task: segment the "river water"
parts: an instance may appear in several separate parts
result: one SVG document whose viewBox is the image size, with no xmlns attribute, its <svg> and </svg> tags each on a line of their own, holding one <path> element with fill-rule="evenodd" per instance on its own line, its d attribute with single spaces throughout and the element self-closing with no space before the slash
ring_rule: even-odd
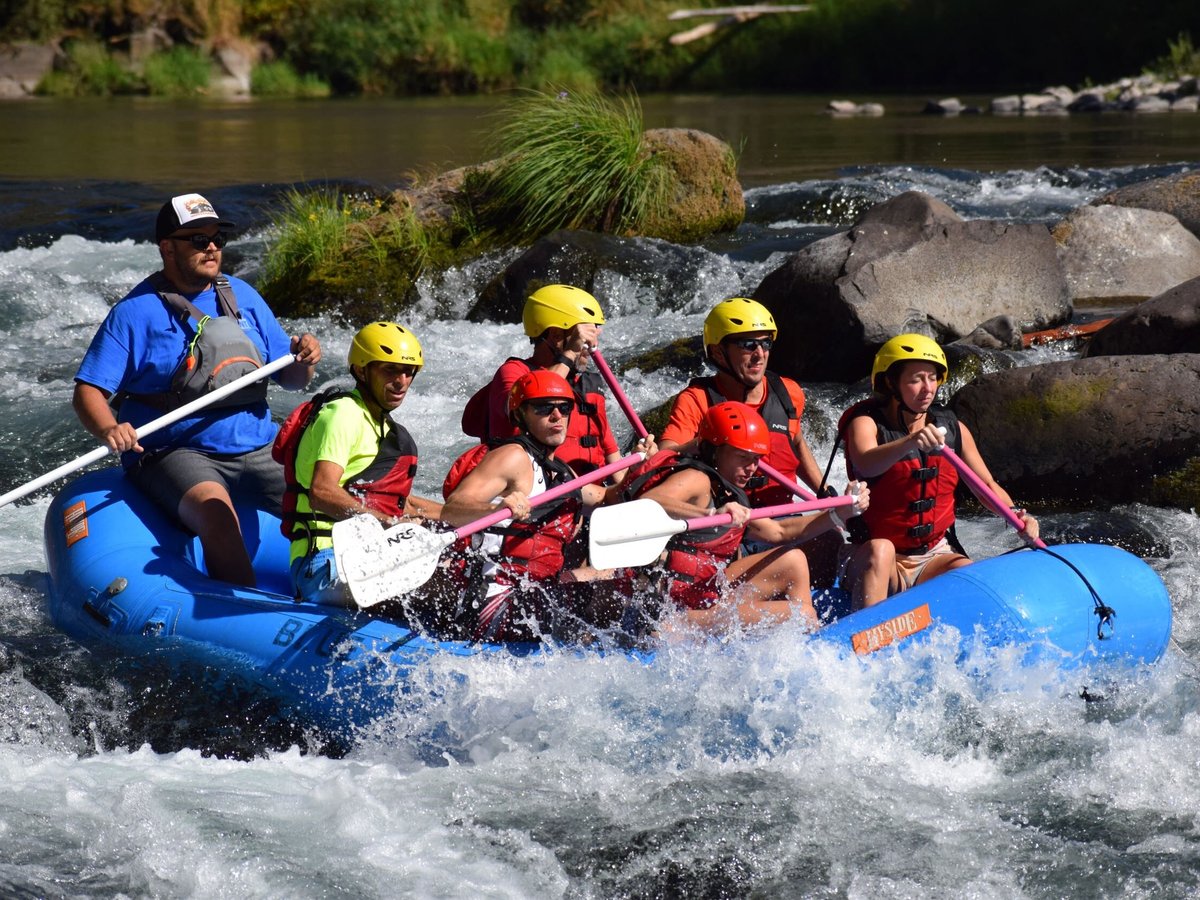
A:
<svg viewBox="0 0 1200 900">
<path fill-rule="evenodd" d="M 1153 538 L 1152 564 L 1168 584 L 1176 616 L 1173 647 L 1157 666 L 1120 675 L 1021 669 L 1002 651 L 962 669 L 944 644 L 849 664 L 790 630 L 703 647 L 671 647 L 652 668 L 621 659 L 555 656 L 538 666 L 507 659 L 435 659 L 414 681 L 410 707 L 348 749 L 329 746 L 235 686 L 127 667 L 59 636 L 47 617 L 41 530 L 47 492 L 0 511 L 0 895 L 16 897 L 736 897 L 1191 897 L 1200 892 L 1200 690 L 1195 663 L 1200 649 L 1200 526 L 1194 514 L 1134 504 L 1104 513 Z M 268 237 L 268 209 L 280 186 L 302 181 L 381 184 L 483 159 L 495 105 L 480 101 L 338 102 L 182 106 L 126 100 L 77 104 L 29 103 L 0 107 L 0 491 L 6 490 L 91 449 L 69 407 L 73 371 L 107 306 L 157 264 L 146 234 L 159 203 L 176 190 L 200 189 L 245 228 L 228 255 L 236 272 L 253 277 Z M 932 119 L 915 115 L 918 98 L 893 98 L 884 119 L 835 121 L 820 115 L 823 98 L 646 98 L 647 124 L 704 128 L 739 146 L 751 215 L 738 234 L 698 248 L 694 276 L 667 293 L 630 274 L 603 273 L 596 290 L 610 317 L 603 344 L 612 362 L 697 330 L 715 299 L 751 291 L 784 253 L 849 222 L 868 205 L 914 187 L 940 197 L 965 216 L 1047 222 L 1114 186 L 1196 165 L 1200 116 Z M 512 256 L 500 253 L 424 286 L 420 307 L 405 320 L 422 338 L 428 363 L 400 415 L 423 449 L 419 491 L 433 495 L 462 440 L 457 410 L 502 359 L 526 348 L 517 326 L 458 321 L 476 291 Z M 319 334 L 326 349 L 316 386 L 337 380 L 352 331 L 322 318 L 286 323 Z M 682 387 L 682 372 L 624 375 L 634 405 L 645 409 Z M 967 517 L 963 537 L 978 557 L 1015 546 L 996 519 Z M 853 396 L 841 385 L 808 385 L 815 415 L 834 416 Z M 1085 515 L 1065 510 L 1043 520 L 1050 542 Z M 1021 354 L 1023 364 L 1063 359 L 1072 351 L 1061 347 Z M 272 405 L 281 416 L 301 398 L 273 389 Z"/>
</svg>

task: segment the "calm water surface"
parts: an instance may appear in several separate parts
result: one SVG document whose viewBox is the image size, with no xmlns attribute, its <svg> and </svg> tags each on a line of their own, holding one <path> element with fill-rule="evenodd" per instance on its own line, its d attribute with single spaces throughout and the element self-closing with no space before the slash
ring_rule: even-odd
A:
<svg viewBox="0 0 1200 900">
<path fill-rule="evenodd" d="M 411 174 L 441 171 L 490 158 L 487 136 L 503 113 L 502 99 L 266 101 L 180 104 L 145 98 L 68 101 L 35 100 L 0 105 L 0 176 L 40 180 L 96 179 L 164 184 L 227 184 L 357 180 L 391 185 Z M 822 113 L 829 98 L 810 96 L 700 96 L 642 98 L 646 127 L 694 127 L 721 137 L 739 151 L 741 180 L 746 187 L 833 176 L 847 166 L 897 163 L 983 170 L 1052 166 L 1106 167 L 1192 160 L 1200 149 L 1200 114 L 1033 117 L 962 116 L 949 118 L 920 115 L 924 97 L 857 98 L 882 100 L 888 111 L 882 118 L 832 118 Z"/>
</svg>

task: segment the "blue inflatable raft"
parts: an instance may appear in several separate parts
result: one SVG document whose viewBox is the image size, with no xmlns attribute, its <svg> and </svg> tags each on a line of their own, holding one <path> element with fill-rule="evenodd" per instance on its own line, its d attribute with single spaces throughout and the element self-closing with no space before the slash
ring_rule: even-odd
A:
<svg viewBox="0 0 1200 900">
<path fill-rule="evenodd" d="M 315 725 L 346 733 L 398 708 L 406 673 L 432 653 L 537 655 L 538 645 L 481 645 L 429 639 L 395 621 L 359 612 L 295 602 L 287 578 L 287 545 L 273 516 L 243 510 L 243 527 L 261 587 L 247 590 L 212 580 L 203 574 L 198 542 L 170 522 L 115 469 L 90 472 L 69 484 L 52 502 L 45 523 L 51 617 L 62 630 L 85 645 L 129 656 L 197 663 L 223 673 L 246 677 Z M 1101 545 L 1061 545 L 1048 552 L 1025 550 L 970 565 L 824 627 L 811 639 L 836 644 L 850 656 L 894 651 L 946 628 L 955 629 L 962 642 L 1023 646 L 1026 659 L 1052 659 L 1063 665 L 1152 663 L 1164 653 L 1171 630 L 1171 608 L 1164 584 L 1146 563 L 1121 549 Z M 638 651 L 639 657 L 653 664 L 653 653 Z"/>
</svg>

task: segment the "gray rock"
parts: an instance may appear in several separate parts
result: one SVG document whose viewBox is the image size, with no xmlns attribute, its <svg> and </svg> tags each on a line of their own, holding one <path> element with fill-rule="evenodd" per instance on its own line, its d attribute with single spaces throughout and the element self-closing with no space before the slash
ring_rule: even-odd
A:
<svg viewBox="0 0 1200 900">
<path fill-rule="evenodd" d="M 1020 112 L 1021 106 L 1021 101 L 1019 96 L 1015 95 L 1008 95 L 1003 97 L 995 98 L 990 102 L 989 109 L 993 114 L 1002 115 L 1012 115 Z"/>
<path fill-rule="evenodd" d="M 917 332 L 948 342 L 968 334 L 999 313 L 1008 314 L 1022 328 L 1032 330 L 1065 321 L 1071 312 L 1054 241 L 1044 226 L 982 220 L 964 221 L 946 204 L 918 192 L 908 192 L 872 208 L 851 230 L 819 240 L 798 251 L 764 279 L 752 295 L 771 309 L 780 327 L 779 351 L 771 357 L 774 366 L 786 374 L 809 379 L 852 381 L 869 372 L 872 355 L 885 340 L 902 332 Z"/>
<path fill-rule="evenodd" d="M 832 114 L 846 116 L 855 115 L 858 110 L 858 104 L 853 101 L 845 100 L 834 100 L 827 104 L 826 111 Z"/>
<path fill-rule="evenodd" d="M 1200 353 L 1138 356 L 1108 356 L 1018 368 L 986 375 L 956 393 L 950 405 L 969 426 L 994 477 L 1021 502 L 1129 502 L 1145 498 L 1155 477 L 1172 473 L 1200 455 Z"/>
<path fill-rule="evenodd" d="M 1200 107 L 1200 97 L 1193 95 L 1179 96 L 1171 102 L 1170 106 L 1171 112 L 1197 112 Z"/>
<path fill-rule="evenodd" d="M 1094 335 L 1084 351 L 1086 356 L 1145 354 L 1200 353 L 1200 278 L 1194 278 L 1167 291 L 1124 313 Z"/>
<path fill-rule="evenodd" d="M 38 44 L 27 42 L 0 45 L 0 80 L 8 79 L 17 84 L 23 94 L 32 94 L 38 84 L 52 69 L 59 50 L 54 44 Z"/>
<path fill-rule="evenodd" d="M 1126 104 L 1126 108 L 1134 113 L 1145 114 L 1151 114 L 1164 113 L 1170 111 L 1170 102 L 1157 95 L 1145 95 L 1133 99 Z"/>
<path fill-rule="evenodd" d="M 1173 215 L 1150 210 L 1115 206 L 1084 206 L 1073 211 L 1053 229 L 1072 304 L 1101 299 L 1140 300 L 1155 296 L 1182 282 L 1200 276 L 1200 239 L 1183 227 Z"/>
<path fill-rule="evenodd" d="M 1171 214 L 1186 228 L 1195 235 L 1200 236 L 1200 172 L 1185 172 L 1165 177 L 1144 181 L 1114 190 L 1092 201 L 1093 206 L 1110 205 L 1154 210 Z"/>
<path fill-rule="evenodd" d="M 956 115 L 960 113 L 964 110 L 964 106 L 958 98 L 944 98 L 940 100 L 931 100 L 927 101 L 922 111 L 926 114 L 947 115 Z"/>
</svg>

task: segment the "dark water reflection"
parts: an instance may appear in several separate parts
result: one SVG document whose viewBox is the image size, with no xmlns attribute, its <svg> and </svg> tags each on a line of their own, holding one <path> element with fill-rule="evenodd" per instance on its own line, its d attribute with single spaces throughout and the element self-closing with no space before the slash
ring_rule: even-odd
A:
<svg viewBox="0 0 1200 900">
<path fill-rule="evenodd" d="M 76 101 L 34 101 L 0 104 L 0 176 L 23 180 L 54 181 L 96 180 L 178 186 L 358 180 L 395 185 L 412 172 L 425 174 L 487 159 L 487 134 L 496 127 L 504 98 L 213 102 L 184 103 L 139 98 Z M 1200 115 L 1191 113 L 1078 115 L 1069 117 L 926 116 L 919 114 L 924 97 L 874 97 L 888 108 L 883 118 L 835 119 L 822 113 L 828 96 L 691 96 L 642 97 L 647 127 L 696 127 L 722 137 L 739 152 L 741 178 L 746 187 L 832 177 L 848 166 L 896 163 L 979 170 L 1029 169 L 1037 166 L 1102 168 L 1195 160 L 1200 143 Z"/>
</svg>

